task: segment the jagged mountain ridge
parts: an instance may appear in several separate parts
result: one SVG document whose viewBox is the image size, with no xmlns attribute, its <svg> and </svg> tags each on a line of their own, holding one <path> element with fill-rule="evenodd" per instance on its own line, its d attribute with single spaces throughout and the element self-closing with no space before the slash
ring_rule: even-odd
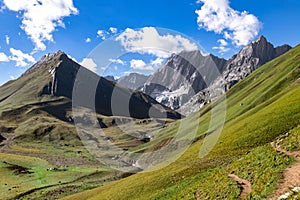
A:
<svg viewBox="0 0 300 200">
<path fill-rule="evenodd" d="M 221 79 L 225 80 L 224 86 L 223 86 L 226 91 L 232 87 L 236 82 L 246 77 L 256 69 L 264 64 L 285 53 L 292 48 L 287 45 L 280 46 L 275 48 L 272 44 L 268 42 L 264 36 L 260 36 L 257 40 L 243 48 L 239 53 L 235 55 L 230 59 L 228 60 L 224 71 L 220 77 L 213 82 L 217 82 Z"/>
<path fill-rule="evenodd" d="M 95 108 L 87 101 L 82 101 L 79 106 L 87 107 L 96 110 L 97 113 L 107 116 L 111 116 L 113 115 L 137 118 L 149 118 L 149 109 L 153 109 L 158 116 L 164 116 L 163 112 L 167 117 L 175 119 L 181 118 L 181 115 L 164 106 L 156 106 L 160 104 L 150 97 L 140 92 L 136 92 L 120 86 L 99 76 L 78 64 L 68 57 L 65 53 L 59 51 L 55 53 L 46 55 L 29 69 L 18 79 L 12 82 L 6 84 L 0 88 L 0 108 L 2 107 L 9 110 L 30 103 L 42 102 L 45 98 L 49 101 L 64 97 L 69 103 L 73 97 L 73 90 L 74 86 L 85 86 L 86 90 L 82 90 L 80 96 L 89 97 L 87 100 L 95 100 Z M 111 100 L 113 92 L 121 96 L 116 104 L 120 105 L 120 108 L 113 112 L 111 106 Z M 93 84 L 96 87 L 93 95 L 88 89 L 92 88 Z M 79 71 L 84 78 L 79 80 L 76 78 Z M 122 105 L 126 103 L 121 100 L 126 98 L 129 99 L 129 105 Z M 11 104 L 12 101 L 14 105 L 11 107 L 5 106 Z M 70 103 L 66 109 L 71 110 Z"/>
<path fill-rule="evenodd" d="M 292 48 L 288 45 L 283 45 L 275 48 L 272 44 L 268 42 L 264 36 L 260 36 L 257 40 L 244 47 L 240 52 L 227 61 L 224 70 L 221 75 L 214 80 L 211 85 L 206 88 L 191 98 L 189 102 L 181 108 L 181 113 L 188 114 L 194 112 L 198 110 L 202 107 L 209 102 L 227 91 L 240 81 L 247 77 L 249 75 L 255 70 L 261 66 L 274 59 L 282 55 L 288 51 Z"/>
<path fill-rule="evenodd" d="M 289 45 L 284 45 L 277 47 L 268 42 L 264 36 L 260 36 L 258 39 L 246 46 L 231 58 L 227 60 L 211 55 L 203 55 L 201 51 L 182 52 L 178 55 L 174 54 L 168 59 L 165 64 L 161 67 L 145 81 L 145 77 L 140 78 L 141 80 L 138 85 L 145 84 L 140 88 L 131 83 L 133 80 L 137 80 L 137 74 L 130 74 L 124 77 L 121 77 L 119 83 L 133 89 L 142 91 L 163 104 L 173 109 L 178 110 L 186 115 L 197 110 L 215 98 L 227 91 L 237 83 L 246 77 L 259 67 L 292 49 Z"/>
<path fill-rule="evenodd" d="M 182 52 L 178 55 L 172 55 L 161 68 L 160 68 L 152 75 L 148 79 L 141 90 L 161 103 L 176 110 L 183 108 L 181 112 L 189 115 L 189 109 L 193 110 L 198 101 L 201 107 L 212 99 L 227 91 L 238 82 L 246 77 L 256 69 L 266 63 L 283 54 L 292 48 L 286 44 L 275 48 L 264 36 L 260 36 L 257 40 L 244 47 L 240 52 L 228 60 L 219 58 L 211 54 L 204 56 L 200 51 Z M 211 87 L 211 89 L 206 88 Z"/>
<path fill-rule="evenodd" d="M 200 51 L 194 51 L 190 52 L 182 52 L 178 55 L 174 54 L 168 59 L 164 65 L 160 68 L 152 75 L 148 79 L 142 89 L 143 92 L 151 96 L 160 102 L 174 109 L 176 109 L 183 105 L 184 103 L 188 102 L 191 97 L 200 91 L 205 88 L 215 79 L 217 74 L 222 71 L 225 65 L 226 60 L 217 57 L 212 55 L 203 56 Z"/>
</svg>

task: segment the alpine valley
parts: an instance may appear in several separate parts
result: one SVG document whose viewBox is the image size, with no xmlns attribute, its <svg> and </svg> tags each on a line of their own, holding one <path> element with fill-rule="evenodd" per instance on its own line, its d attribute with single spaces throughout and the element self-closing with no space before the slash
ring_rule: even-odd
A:
<svg viewBox="0 0 300 200">
<path fill-rule="evenodd" d="M 16 80 L 9 81 L 0 87 L 0 183 L 1 199 L 110 199 L 261 199 L 276 199 L 289 191 L 291 199 L 300 199 L 300 193 L 296 191 L 300 186 L 299 172 L 300 168 L 300 46 L 292 47 L 286 45 L 275 47 L 263 35 L 227 60 L 210 54 L 205 56 L 199 51 L 184 51 L 178 54 L 174 54 L 155 72 L 149 76 L 133 73 L 117 80 L 113 77 L 101 77 L 78 64 L 61 51 L 45 55 Z M 123 156 L 117 152 L 110 150 L 102 141 L 108 141 L 129 154 L 136 153 L 151 153 L 163 149 L 175 140 L 178 130 L 184 130 L 178 142 L 172 146 L 174 152 L 186 140 L 193 127 L 197 127 L 196 134 L 184 154 L 165 167 L 159 167 L 137 159 L 123 159 L 122 166 L 129 170 L 125 172 L 116 170 L 101 162 L 101 158 L 114 161 Z M 210 128 L 211 117 L 223 115 L 223 99 L 226 99 L 225 121 L 215 146 L 203 157 L 199 156 L 199 151 L 209 137 L 221 130 L 219 126 Z M 95 156 L 86 147 L 75 123 L 84 123 L 88 128 L 85 132 L 85 137 L 92 141 L 89 145 L 98 144 L 102 149 L 109 149 Z M 93 99 L 94 105 L 87 103 L 87 99 Z M 112 108 L 112 101 L 118 106 L 117 110 Z M 99 128 L 103 131 L 104 136 L 99 136 Z M 73 88 L 84 88 L 76 93 Z M 78 79 L 79 72 L 84 79 Z M 79 101 L 73 102 L 79 97 Z"/>
</svg>

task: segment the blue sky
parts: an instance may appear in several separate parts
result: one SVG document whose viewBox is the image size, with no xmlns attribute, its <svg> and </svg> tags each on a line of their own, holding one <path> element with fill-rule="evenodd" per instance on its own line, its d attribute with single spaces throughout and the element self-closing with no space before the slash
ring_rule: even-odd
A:
<svg viewBox="0 0 300 200">
<path fill-rule="evenodd" d="M 296 0 L 281 1 L 277 0 L 265 0 L 261 1 L 245 0 L 195 0 L 154 0 L 150 1 L 132 0 L 123 1 L 115 0 L 83 0 L 1 0 L 0 25 L 0 84 L 18 77 L 44 54 L 61 50 L 65 52 L 76 60 L 93 68 L 100 67 L 96 61 L 88 58 L 89 53 L 108 38 L 120 34 L 124 37 L 130 33 L 134 36 L 138 34 L 144 36 L 142 43 L 149 41 L 145 38 L 156 33 L 155 29 L 159 32 L 158 43 L 174 48 L 174 52 L 182 50 L 193 50 L 193 44 L 199 45 L 207 52 L 226 58 L 230 57 L 246 44 L 260 35 L 264 35 L 276 46 L 286 43 L 294 46 L 300 43 L 299 37 L 300 33 L 299 23 L 300 15 L 300 1 Z M 130 44 L 129 53 L 118 58 L 111 58 L 111 68 L 104 73 L 120 76 L 132 71 L 143 73 L 150 73 L 165 61 L 166 56 L 158 52 L 151 52 L 134 50 L 137 44 Z M 164 34 L 159 31 L 156 27 L 172 30 L 168 42 L 163 38 Z M 178 43 L 183 44 L 181 48 L 177 48 Z M 190 42 L 185 41 L 186 37 L 190 39 Z M 181 37 L 178 42 L 176 35 Z M 123 47 L 129 44 L 125 41 Z"/>
</svg>

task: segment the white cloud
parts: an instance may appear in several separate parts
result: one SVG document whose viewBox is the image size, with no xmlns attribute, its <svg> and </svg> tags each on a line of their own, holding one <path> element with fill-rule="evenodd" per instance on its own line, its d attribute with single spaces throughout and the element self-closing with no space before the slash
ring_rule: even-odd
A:
<svg viewBox="0 0 300 200">
<path fill-rule="evenodd" d="M 160 35 L 157 30 L 153 27 L 146 27 L 139 30 L 135 30 L 128 28 L 121 34 L 116 38 L 116 41 L 119 41 L 124 48 L 129 52 L 133 52 L 137 53 L 154 55 L 160 58 L 167 58 L 173 53 L 179 53 L 182 51 L 192 51 L 198 49 L 196 44 L 185 38 L 180 35 L 172 35 L 170 34 Z"/>
<path fill-rule="evenodd" d="M 7 45 L 11 44 L 10 43 L 10 37 L 7 35 L 5 35 L 5 40 Z"/>
<path fill-rule="evenodd" d="M 107 31 L 103 30 L 98 30 L 97 33 L 97 37 L 99 37 L 103 40 L 105 40 L 109 34 Z"/>
<path fill-rule="evenodd" d="M 155 66 L 159 66 L 158 67 L 162 65 L 164 61 L 164 59 L 160 58 L 155 59 L 157 60 L 152 60 L 151 63 L 151 65 Z"/>
<path fill-rule="evenodd" d="M 226 53 L 226 52 L 230 51 L 230 48 L 226 47 L 228 46 L 228 42 L 226 40 L 222 39 L 220 39 L 219 41 L 218 39 L 219 46 L 215 47 L 212 48 L 215 50 L 219 50 L 219 53 L 222 54 Z"/>
<path fill-rule="evenodd" d="M 199 27 L 208 31 L 212 31 L 218 34 L 223 34 L 224 38 L 233 42 L 233 44 L 238 46 L 247 45 L 251 40 L 257 36 L 259 32 L 261 27 L 261 23 L 255 15 L 250 14 L 246 11 L 241 12 L 231 8 L 229 0 L 199 0 L 198 3 L 203 3 L 202 7 L 198 10 L 195 11 L 198 16 L 197 20 Z"/>
<path fill-rule="evenodd" d="M 86 38 L 85 41 L 86 43 L 90 43 L 92 41 L 91 38 Z"/>
<path fill-rule="evenodd" d="M 9 62 L 9 58 L 8 57 L 5 53 L 1 52 L 0 53 L 0 62 Z"/>
<path fill-rule="evenodd" d="M 19 67 L 23 67 L 28 66 L 28 65 L 36 62 L 36 61 L 31 55 L 24 53 L 20 50 L 17 50 L 13 48 L 10 48 L 10 50 L 11 56 L 9 56 L 9 60 L 14 61 L 16 62 L 16 66 Z"/>
<path fill-rule="evenodd" d="M 12 80 L 15 80 L 15 77 L 14 76 L 10 76 L 11 81 Z"/>
<path fill-rule="evenodd" d="M 143 60 L 138 60 L 134 59 L 130 61 L 130 67 L 133 69 L 145 71 L 144 70 L 148 71 L 153 70 L 154 70 L 152 66 L 146 64 Z"/>
<path fill-rule="evenodd" d="M 126 63 L 126 62 L 120 59 L 109 59 L 109 62 L 118 64 L 123 65 L 127 64 Z"/>
<path fill-rule="evenodd" d="M 84 58 L 82 62 L 79 64 L 86 68 L 90 70 L 91 71 L 95 72 L 96 74 L 97 69 L 97 65 L 94 61 L 93 59 L 89 58 Z"/>
<path fill-rule="evenodd" d="M 110 27 L 109 29 L 111 33 L 116 34 L 118 31 L 118 29 L 114 27 Z"/>
<path fill-rule="evenodd" d="M 45 41 L 53 41 L 53 37 L 52 33 L 55 31 L 58 26 L 64 27 L 63 18 L 74 14 L 78 14 L 78 10 L 73 6 L 73 0 L 3 0 L 5 6 L 10 10 L 17 12 L 21 15 L 22 23 L 21 27 L 30 38 L 35 45 L 35 51 L 40 50 L 45 50 L 46 48 Z"/>
<path fill-rule="evenodd" d="M 218 42 L 219 42 L 221 46 L 227 46 L 228 44 L 228 42 L 226 40 L 222 39 L 218 40 Z"/>
</svg>

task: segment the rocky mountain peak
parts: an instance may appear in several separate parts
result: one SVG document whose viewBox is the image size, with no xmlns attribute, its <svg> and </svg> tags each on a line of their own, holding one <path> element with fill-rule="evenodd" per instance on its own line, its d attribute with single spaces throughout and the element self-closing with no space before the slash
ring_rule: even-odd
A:
<svg viewBox="0 0 300 200">
<path fill-rule="evenodd" d="M 72 92 L 75 79 L 76 79 L 77 73 L 81 66 L 70 58 L 62 51 L 57 52 L 52 54 L 48 54 L 44 56 L 41 60 L 34 65 L 31 70 L 39 69 L 41 68 L 49 73 L 50 77 L 49 83 L 45 86 L 41 95 L 46 94 L 50 94 L 56 96 L 64 96 L 70 98 L 72 97 Z"/>
<path fill-rule="evenodd" d="M 232 57 L 227 63 L 225 73 L 230 74 L 228 73 L 232 72 L 233 68 L 235 68 L 239 71 L 243 71 L 246 72 L 242 75 L 243 79 L 244 77 L 249 75 L 252 71 L 256 69 L 262 65 L 283 54 L 289 50 L 291 49 L 291 47 L 287 45 L 285 45 L 275 48 L 274 45 L 267 41 L 267 40 L 264 36 L 260 36 L 258 39 L 246 46 L 237 54 Z"/>
<path fill-rule="evenodd" d="M 265 36 L 262 35 L 256 39 L 253 43 L 267 43 L 268 42 Z"/>
<path fill-rule="evenodd" d="M 276 57 L 277 57 L 283 54 L 291 49 L 292 47 L 286 44 L 283 45 L 278 47 L 277 46 L 275 50 L 276 52 Z"/>
<path fill-rule="evenodd" d="M 59 50 L 59 51 L 53 53 L 49 53 L 45 55 L 36 63 L 23 74 L 24 75 L 30 74 L 31 73 L 38 69 L 43 68 L 45 68 L 45 70 L 50 70 L 50 65 L 53 65 L 53 61 L 56 59 L 58 61 L 62 61 L 68 59 L 68 57 L 64 52 Z"/>
<path fill-rule="evenodd" d="M 263 64 L 274 58 L 276 55 L 274 48 L 274 46 L 270 43 L 267 40 L 264 36 L 260 36 L 258 39 L 246 46 L 236 55 L 231 59 L 229 60 L 237 60 L 241 61 L 247 59 L 253 58 L 257 58 L 258 59 L 257 61 L 259 65 Z"/>
<path fill-rule="evenodd" d="M 208 86 L 222 71 L 227 61 L 211 55 L 203 55 L 201 51 L 184 51 L 178 54 L 173 54 L 166 62 L 166 63 L 147 79 L 142 90 L 145 93 L 156 99 L 157 101 L 174 109 L 178 108 L 189 100 L 192 96 Z"/>
<path fill-rule="evenodd" d="M 278 47 L 274 48 L 273 44 L 267 41 L 267 40 L 264 36 L 260 36 L 258 39 L 246 46 L 237 54 L 227 61 L 225 68 L 222 74 L 214 80 L 210 86 L 201 91 L 196 95 L 185 105 L 184 105 L 182 113 L 187 115 L 192 112 L 197 111 L 193 108 L 199 108 L 230 89 L 241 80 L 245 78 L 255 70 L 263 65 L 268 62 L 285 53 L 291 49 L 290 45 L 285 45 Z"/>
</svg>

